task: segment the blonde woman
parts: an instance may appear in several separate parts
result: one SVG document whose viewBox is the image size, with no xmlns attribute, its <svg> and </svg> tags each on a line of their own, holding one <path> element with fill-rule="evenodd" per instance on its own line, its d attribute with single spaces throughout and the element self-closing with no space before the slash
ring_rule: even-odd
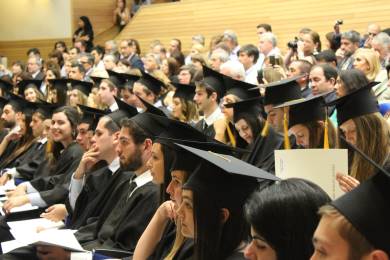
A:
<svg viewBox="0 0 390 260">
<path fill-rule="evenodd" d="M 374 93 L 380 102 L 381 101 L 390 100 L 390 88 L 387 87 L 388 78 L 387 77 L 387 73 L 385 69 L 381 69 L 380 61 L 378 56 L 374 50 L 362 48 L 357 50 L 354 55 L 354 61 L 353 65 L 355 69 L 362 71 L 366 76 L 370 82 L 375 81 L 380 83 L 373 88 Z"/>
</svg>

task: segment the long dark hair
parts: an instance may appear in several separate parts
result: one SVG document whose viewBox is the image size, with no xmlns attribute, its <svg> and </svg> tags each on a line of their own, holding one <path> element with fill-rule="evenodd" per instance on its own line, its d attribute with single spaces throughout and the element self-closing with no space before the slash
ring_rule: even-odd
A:
<svg viewBox="0 0 390 260">
<path fill-rule="evenodd" d="M 55 110 L 54 109 L 53 115 L 57 113 L 64 113 L 70 123 L 71 127 L 71 132 L 72 138 L 74 141 L 77 135 L 77 125 L 79 124 L 80 120 L 80 115 L 77 109 L 70 106 L 62 106 L 64 107 L 60 107 Z M 53 151 L 54 160 L 57 161 L 60 156 L 61 152 L 64 148 L 64 147 L 61 142 L 54 142 L 53 147 Z"/>
<path fill-rule="evenodd" d="M 243 198 L 235 198 L 233 204 L 232 197 L 227 195 L 222 198 L 218 198 L 211 196 L 201 188 L 193 189 L 193 209 L 195 236 L 194 255 L 194 259 L 198 260 L 219 259 L 226 259 L 235 252 L 242 242 L 248 238 L 249 232 L 249 226 L 244 217 L 243 206 L 244 203 Z M 222 220 L 222 211 L 223 207 L 229 211 L 229 217 L 224 223 Z"/>
<path fill-rule="evenodd" d="M 175 151 L 169 146 L 163 143 L 160 143 L 161 151 L 163 155 L 164 161 L 164 181 L 161 185 L 160 196 L 160 201 L 161 203 L 165 201 L 169 200 L 169 196 L 166 192 L 167 187 L 169 184 L 171 180 L 171 171 L 172 165 L 174 161 L 175 155 Z"/>
<path fill-rule="evenodd" d="M 349 70 L 341 70 L 339 73 L 340 80 L 341 80 L 345 88 L 347 94 L 366 86 L 369 84 L 369 81 L 365 74 L 361 71 L 356 69 L 351 69 Z"/>
<path fill-rule="evenodd" d="M 88 34 L 90 37 L 89 41 L 92 42 L 94 37 L 94 33 L 93 30 L 92 25 L 88 17 L 86 16 L 81 16 L 79 19 L 83 21 L 84 25 L 84 27 L 83 28 L 79 28 L 76 30 L 76 34 L 80 32 L 81 31 L 83 31 L 83 34 L 86 35 Z"/>
<path fill-rule="evenodd" d="M 328 196 L 318 185 L 302 179 L 291 178 L 274 184 L 252 194 L 245 206 L 245 214 L 248 221 L 257 234 L 264 238 L 267 243 L 275 250 L 278 260 L 301 259 L 309 259 L 314 251 L 311 240 L 320 218 L 317 212 L 320 207 L 332 200 Z"/>
</svg>

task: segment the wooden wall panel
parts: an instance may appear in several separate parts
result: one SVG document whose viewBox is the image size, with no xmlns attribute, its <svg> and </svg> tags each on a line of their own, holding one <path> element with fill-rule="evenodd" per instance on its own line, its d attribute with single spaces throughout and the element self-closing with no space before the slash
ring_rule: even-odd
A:
<svg viewBox="0 0 390 260">
<path fill-rule="evenodd" d="M 381 24 L 383 28 L 390 27 L 390 21 L 388 17 L 390 10 L 390 3 L 386 0 L 375 0 L 371 1 L 361 0 L 338 0 L 322 1 L 296 0 L 248 0 L 244 1 L 226 0 L 181 0 L 181 2 L 168 3 L 164 5 L 146 6 L 142 8 L 135 18 L 123 31 L 117 38 L 118 40 L 128 38 L 135 38 L 140 41 L 143 51 L 148 51 L 149 43 L 157 38 L 167 45 L 173 37 L 181 38 L 185 51 L 190 48 L 191 36 L 200 33 L 206 37 L 207 44 L 213 35 L 221 33 L 226 29 L 233 29 L 238 35 L 240 44 L 257 43 L 256 25 L 260 23 L 271 23 L 274 32 L 277 36 L 280 48 L 285 49 L 286 43 L 294 38 L 302 27 L 309 27 L 320 33 L 322 40 L 327 32 L 331 31 L 335 20 L 340 19 L 344 20 L 343 30 L 355 29 L 364 34 L 369 23 L 374 22 Z"/>
<path fill-rule="evenodd" d="M 72 0 L 73 20 L 73 32 L 77 27 L 77 23 L 80 16 L 88 16 L 90 19 L 93 26 L 95 35 L 103 32 L 110 28 L 113 24 L 112 17 L 113 9 L 114 11 L 116 0 Z"/>
</svg>

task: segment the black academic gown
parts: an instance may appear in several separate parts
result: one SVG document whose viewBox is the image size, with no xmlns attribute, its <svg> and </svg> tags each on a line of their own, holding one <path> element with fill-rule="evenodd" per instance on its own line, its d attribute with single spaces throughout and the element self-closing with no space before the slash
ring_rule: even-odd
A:
<svg viewBox="0 0 390 260">
<path fill-rule="evenodd" d="M 274 151 L 279 149 L 283 149 L 284 141 L 284 136 L 278 133 L 271 127 L 269 129 L 268 135 L 265 137 L 258 135 L 252 147 L 252 151 L 247 158 L 243 159 L 250 164 L 251 164 L 268 172 L 274 173 L 275 171 Z"/>
<path fill-rule="evenodd" d="M 202 119 L 196 123 L 195 128 L 203 133 L 207 136 L 212 137 L 210 138 L 215 138 L 215 134 L 216 134 L 214 126 L 214 124 L 210 125 L 205 124 L 205 120 L 203 119 Z M 206 126 L 205 128 L 203 127 Z"/>
<path fill-rule="evenodd" d="M 19 174 L 19 178 L 26 180 L 32 180 L 40 165 L 44 162 L 45 158 L 46 146 L 47 143 L 43 144 L 38 142 L 36 142 L 24 153 L 20 156 L 5 166 L 7 168 L 15 168 Z"/>
<path fill-rule="evenodd" d="M 13 141 L 10 141 L 7 146 L 3 153 L 0 157 L 0 169 L 2 169 L 3 164 L 8 157 L 14 152 L 19 143 L 18 139 Z"/>
<path fill-rule="evenodd" d="M 135 190 L 128 200 L 129 189 L 129 183 L 127 189 L 119 200 L 112 201 L 108 201 L 108 204 L 116 204 L 115 208 L 106 208 L 102 211 L 98 220 L 94 222 L 82 227 L 75 233 L 76 237 L 85 249 L 89 250 L 94 248 L 115 249 L 119 249 L 133 252 L 137 242 L 157 209 L 159 202 L 159 188 L 151 182 L 149 182 Z"/>
<path fill-rule="evenodd" d="M 173 245 L 175 240 L 176 234 L 176 226 L 174 222 L 170 220 L 165 228 L 161 238 L 154 251 L 152 255 L 147 258 L 147 260 L 157 260 L 164 259 L 165 256 L 167 256 Z"/>
<path fill-rule="evenodd" d="M 77 168 L 84 152 L 83 151 L 80 145 L 74 142 L 63 150 L 56 163 L 49 169 L 45 168 L 39 170 L 49 170 L 50 172 L 49 176 L 35 179 L 30 182 L 33 187 L 38 190 L 43 200 L 49 205 L 57 203 L 64 203 L 67 197 L 68 193 L 68 189 L 71 177 L 74 172 Z"/>
<path fill-rule="evenodd" d="M 127 190 L 128 182 L 134 173 L 124 171 L 120 169 L 113 174 L 111 173 L 107 174 L 107 166 L 100 169 L 89 176 L 88 177 L 82 190 L 76 201 L 74 210 L 70 207 L 68 202 L 66 203 L 69 214 L 70 224 L 69 222 L 68 228 L 77 229 L 89 223 L 97 221 L 100 217 L 102 221 L 104 217 L 100 215 L 103 210 L 110 211 L 115 207 L 116 203 L 110 203 L 120 200 L 122 194 Z"/>
</svg>

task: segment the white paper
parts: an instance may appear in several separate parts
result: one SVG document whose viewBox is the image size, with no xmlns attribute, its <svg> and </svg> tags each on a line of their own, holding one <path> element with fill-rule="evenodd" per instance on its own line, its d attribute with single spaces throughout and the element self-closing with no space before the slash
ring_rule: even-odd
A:
<svg viewBox="0 0 390 260">
<path fill-rule="evenodd" d="M 57 230 L 49 229 L 32 235 L 27 237 L 27 236 L 23 239 L 14 240 L 1 243 L 2 247 L 3 253 L 4 254 L 13 250 L 17 248 L 29 245 L 39 245 L 58 246 L 70 251 L 85 252 L 85 251 L 81 246 L 77 240 L 74 235 L 74 230 Z"/>
<path fill-rule="evenodd" d="M 31 233 L 35 234 L 36 232 L 37 234 L 38 228 L 39 228 L 43 230 L 52 229 L 57 229 L 63 227 L 64 227 L 64 223 L 61 221 L 55 222 L 48 220 L 44 218 L 35 218 L 37 219 L 32 219 L 20 221 L 16 221 L 8 222 L 7 223 L 10 228 L 10 231 L 14 238 L 18 240 Z"/>
<path fill-rule="evenodd" d="M 293 150 L 275 150 L 275 167 L 276 175 L 282 179 L 293 178 L 300 178 L 308 180 L 318 185 L 333 199 L 337 198 L 343 194 L 336 179 L 336 173 L 348 174 L 348 153 L 346 149 L 295 149 Z"/>
<path fill-rule="evenodd" d="M 31 203 L 27 203 L 27 204 L 17 207 L 12 208 L 10 211 L 10 213 L 13 213 L 27 211 L 38 209 L 38 207 L 36 206 L 32 206 Z M 3 210 L 3 203 L 0 202 L 0 213 L 3 215 L 5 215 L 5 212 Z"/>
</svg>

